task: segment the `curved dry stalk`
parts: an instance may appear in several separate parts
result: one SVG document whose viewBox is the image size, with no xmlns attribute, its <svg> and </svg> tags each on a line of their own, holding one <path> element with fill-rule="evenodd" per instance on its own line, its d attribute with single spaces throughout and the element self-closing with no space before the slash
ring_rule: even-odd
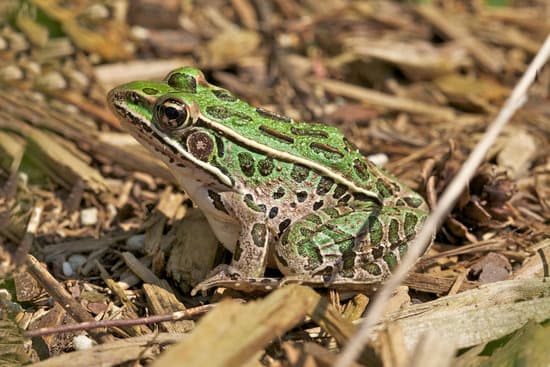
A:
<svg viewBox="0 0 550 367">
<path fill-rule="evenodd" d="M 99 328 L 118 327 L 123 327 L 171 321 L 177 321 L 190 318 L 207 312 L 216 306 L 213 305 L 204 305 L 183 311 L 178 311 L 168 314 L 151 316 L 132 319 L 116 320 L 108 320 L 81 322 L 74 324 L 67 324 L 26 331 L 25 336 L 30 337 L 42 336 L 79 331 L 90 330 Z"/>
<path fill-rule="evenodd" d="M 505 103 L 497 116 L 489 126 L 484 135 L 465 162 L 456 176 L 443 193 L 439 202 L 428 218 L 421 232 L 412 242 L 407 253 L 391 278 L 387 281 L 374 300 L 358 331 L 351 339 L 337 359 L 335 367 L 348 367 L 358 357 L 374 327 L 381 319 L 385 305 L 394 291 L 404 280 L 408 272 L 416 262 L 430 241 L 433 234 L 453 207 L 457 199 L 470 180 L 489 149 L 506 124 L 527 99 L 527 90 L 534 80 L 538 72 L 546 62 L 550 54 L 550 36 L 549 34 L 544 43 Z"/>
</svg>

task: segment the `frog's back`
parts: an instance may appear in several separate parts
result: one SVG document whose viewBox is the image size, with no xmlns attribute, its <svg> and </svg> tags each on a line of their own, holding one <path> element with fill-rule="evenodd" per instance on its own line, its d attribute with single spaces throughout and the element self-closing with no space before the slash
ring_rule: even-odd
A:
<svg viewBox="0 0 550 367">
<path fill-rule="evenodd" d="M 200 108 L 200 114 L 204 119 L 204 123 L 224 136 L 238 140 L 252 149 L 258 150 L 267 155 L 284 160 L 286 155 L 289 161 L 302 162 L 304 166 L 317 170 L 324 169 L 335 174 L 352 188 L 361 188 L 391 205 L 398 199 L 405 199 L 404 205 L 421 208 L 425 204 L 420 197 L 363 157 L 356 147 L 335 127 L 322 124 L 299 122 L 263 109 L 254 107 L 234 96 L 226 90 L 208 83 L 199 69 L 189 68 L 182 68 L 174 71 L 167 77 L 167 82 L 177 94 L 184 95 Z"/>
</svg>

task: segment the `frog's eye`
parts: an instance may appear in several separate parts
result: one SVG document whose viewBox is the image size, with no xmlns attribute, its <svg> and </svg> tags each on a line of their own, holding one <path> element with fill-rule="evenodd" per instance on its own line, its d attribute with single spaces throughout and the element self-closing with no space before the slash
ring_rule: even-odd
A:
<svg viewBox="0 0 550 367">
<path fill-rule="evenodd" d="M 160 129 L 169 131 L 170 130 L 175 130 L 180 128 L 185 127 L 189 120 L 189 112 L 186 106 L 180 102 L 173 100 L 168 99 L 164 101 L 156 106 L 155 113 L 155 120 Z"/>
</svg>

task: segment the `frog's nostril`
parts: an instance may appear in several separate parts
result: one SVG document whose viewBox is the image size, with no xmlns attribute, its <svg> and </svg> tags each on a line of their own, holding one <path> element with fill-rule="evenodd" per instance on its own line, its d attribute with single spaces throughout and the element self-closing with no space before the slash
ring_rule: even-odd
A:
<svg viewBox="0 0 550 367">
<path fill-rule="evenodd" d="M 142 100 L 140 95 L 139 94 L 135 92 L 131 92 L 129 96 L 132 102 L 136 104 L 139 104 L 141 101 Z"/>
</svg>

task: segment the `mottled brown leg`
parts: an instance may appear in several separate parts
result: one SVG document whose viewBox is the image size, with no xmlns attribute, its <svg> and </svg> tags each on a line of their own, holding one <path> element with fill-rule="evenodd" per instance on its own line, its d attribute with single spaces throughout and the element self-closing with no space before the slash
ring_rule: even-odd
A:
<svg viewBox="0 0 550 367">
<path fill-rule="evenodd" d="M 235 218 L 239 218 L 241 222 L 241 230 L 239 238 L 235 247 L 231 264 L 223 264 L 216 267 L 206 279 L 196 286 L 193 290 L 193 294 L 217 286 L 222 286 L 240 289 L 247 286 L 242 283 L 261 283 L 266 267 L 270 233 L 268 229 L 266 214 L 261 208 L 254 205 L 250 202 L 247 204 L 242 196 L 234 193 L 222 193 L 221 198 L 225 207 Z M 273 283 L 264 280 L 264 287 Z"/>
</svg>

